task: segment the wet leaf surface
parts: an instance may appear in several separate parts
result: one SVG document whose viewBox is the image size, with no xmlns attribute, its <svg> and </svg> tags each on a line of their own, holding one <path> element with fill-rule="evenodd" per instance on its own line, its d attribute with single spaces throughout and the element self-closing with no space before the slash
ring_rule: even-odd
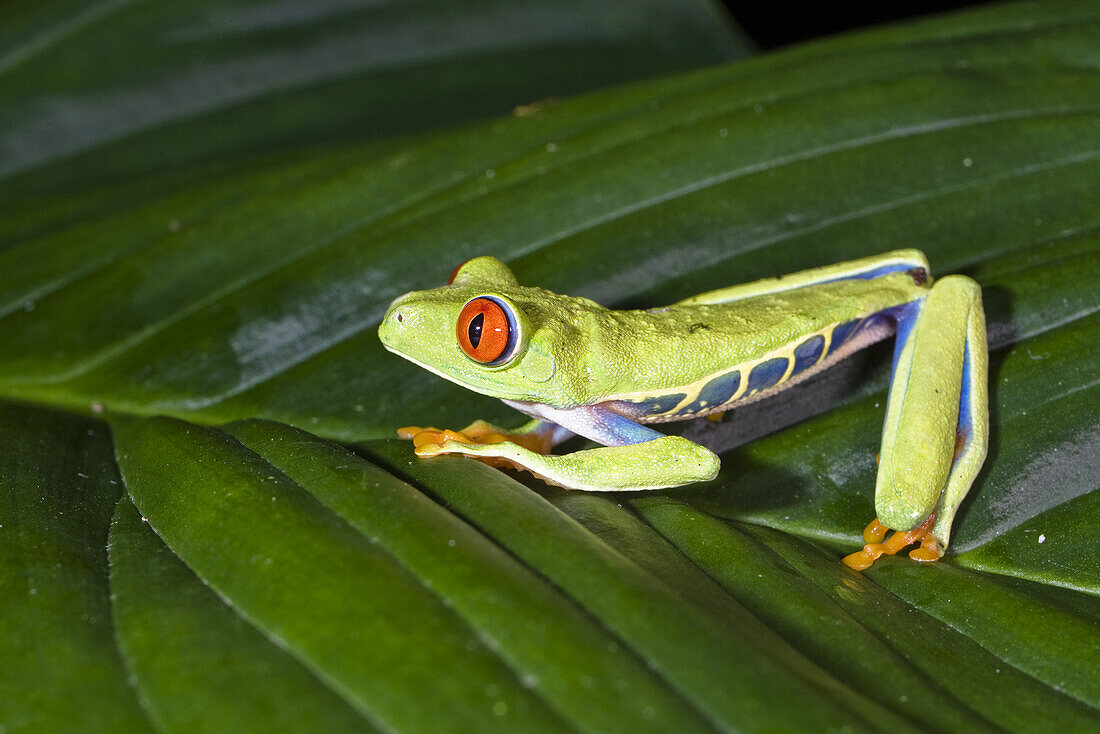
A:
<svg viewBox="0 0 1100 734">
<path fill-rule="evenodd" d="M 281 80 L 271 63 L 203 112 L 183 106 L 162 121 L 114 109 L 67 149 L 46 136 L 6 161 L 0 241 L 0 393 L 13 401 L 0 405 L 0 726 L 115 731 L 277 730 L 492 731 L 946 730 L 1090 731 L 1100 727 L 1098 477 L 1100 213 L 1100 12 L 1087 1 L 1000 5 L 836 38 L 728 64 L 555 100 L 488 121 L 453 124 L 512 109 L 517 81 L 574 26 L 546 28 L 548 44 L 520 54 L 524 42 L 385 70 L 390 81 L 416 78 L 442 60 L 497 80 L 438 120 L 410 123 L 410 114 L 436 104 L 447 75 L 408 88 L 414 103 L 393 118 L 368 95 L 354 98 L 346 121 L 331 112 L 384 73 L 365 61 L 342 82 L 339 63 L 310 81 Z M 398 425 L 462 426 L 477 418 L 519 423 L 518 415 L 383 352 L 374 329 L 394 295 L 443 283 L 455 264 L 481 253 L 504 258 L 523 282 L 621 307 L 655 306 L 725 285 L 903 247 L 925 250 L 937 275 L 962 271 L 982 284 L 991 344 L 992 443 L 989 458 L 957 520 L 951 553 L 932 567 L 886 558 L 862 576 L 837 563 L 869 518 L 891 347 L 882 344 L 779 398 L 676 430 L 719 451 L 724 469 L 710 484 L 626 497 L 567 493 L 466 460 L 416 460 L 407 444 L 389 439 Z M 104 99 L 169 93 L 196 70 L 187 49 L 210 53 L 207 71 L 325 49 L 379 25 L 356 3 L 326 5 L 329 16 L 286 2 L 278 19 L 252 6 L 121 5 L 28 7 L 0 31 L 0 141 L 20 140 L 12 109 L 50 116 Z M 147 54 L 166 63 L 137 71 L 119 60 L 77 73 L 71 61 L 88 48 L 141 28 L 154 29 Z M 728 29 L 711 29 L 713 41 L 654 64 L 666 72 L 735 52 Z M 620 62 L 637 41 L 626 23 L 606 48 Z M 701 6 L 687 5 L 665 39 L 697 26 Z M 278 98 L 303 117 L 265 121 Z M 306 45 L 289 48 L 290 28 L 312 30 Z"/>
</svg>

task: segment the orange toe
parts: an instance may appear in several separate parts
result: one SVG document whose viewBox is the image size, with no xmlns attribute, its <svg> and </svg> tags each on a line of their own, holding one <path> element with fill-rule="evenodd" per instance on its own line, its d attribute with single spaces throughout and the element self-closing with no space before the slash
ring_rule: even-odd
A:
<svg viewBox="0 0 1100 734">
<path fill-rule="evenodd" d="M 397 433 L 398 437 L 405 440 L 409 440 L 414 438 L 414 436 L 423 431 L 428 430 L 438 430 L 433 428 L 424 428 L 416 426 L 405 426 L 397 429 Z"/>
<path fill-rule="evenodd" d="M 863 570 L 870 567 L 883 553 L 883 549 L 882 544 L 868 544 L 861 550 L 851 554 L 843 558 L 842 562 L 846 565 L 855 570 Z"/>
<path fill-rule="evenodd" d="M 942 556 L 942 552 L 939 542 L 930 532 L 922 538 L 920 546 L 909 553 L 909 558 L 913 560 L 926 563 L 938 561 Z"/>
<path fill-rule="evenodd" d="M 875 544 L 882 543 L 889 529 L 886 525 L 884 525 L 877 517 L 867 525 L 863 532 L 863 537 L 865 544 Z"/>
</svg>

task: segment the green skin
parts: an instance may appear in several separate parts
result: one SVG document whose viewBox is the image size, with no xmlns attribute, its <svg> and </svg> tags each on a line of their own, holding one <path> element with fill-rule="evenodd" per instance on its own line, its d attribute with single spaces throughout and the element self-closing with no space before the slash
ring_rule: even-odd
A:
<svg viewBox="0 0 1100 734">
<path fill-rule="evenodd" d="M 852 352 L 895 333 L 894 317 L 903 313 L 904 337 L 896 355 L 876 488 L 876 510 L 883 523 L 894 530 L 912 530 L 936 512 L 933 533 L 939 553 L 947 546 L 953 517 L 985 458 L 988 431 L 986 344 L 979 286 L 964 276 L 949 276 L 932 284 L 925 257 L 916 250 L 904 250 L 705 293 L 663 308 L 615 312 L 589 300 L 519 285 L 510 270 L 495 257 L 478 257 L 462 265 L 449 285 L 396 298 L 378 329 L 386 348 L 433 372 L 477 392 L 496 397 L 536 419 L 512 433 L 480 422 L 470 426 L 505 434 L 493 443 L 447 439 L 417 447 L 421 457 L 451 453 L 504 459 L 562 487 L 594 491 L 660 489 L 713 479 L 720 461 L 711 451 L 680 437 L 663 435 L 642 424 L 695 418 L 770 396 L 828 367 Z M 510 313 L 515 345 L 493 365 L 478 364 L 461 349 L 455 332 L 458 314 L 470 300 L 489 296 Z M 576 432 L 605 446 L 563 455 L 542 455 L 513 442 L 534 435 L 553 446 Z M 737 389 L 714 403 L 700 403 L 710 380 L 736 370 L 741 375 Z M 762 387 L 748 378 L 756 365 L 786 359 L 788 367 Z M 827 344 L 817 361 L 796 363 L 797 349 L 818 336 Z M 842 324 L 860 323 L 844 340 Z"/>
</svg>

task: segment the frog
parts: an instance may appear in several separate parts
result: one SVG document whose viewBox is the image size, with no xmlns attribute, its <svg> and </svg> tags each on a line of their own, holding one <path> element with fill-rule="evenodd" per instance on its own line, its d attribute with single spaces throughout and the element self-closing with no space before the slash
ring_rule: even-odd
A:
<svg viewBox="0 0 1100 734">
<path fill-rule="evenodd" d="M 948 548 L 953 520 L 985 460 L 988 444 L 988 351 L 980 285 L 967 276 L 954 274 L 933 280 L 926 255 L 915 249 L 904 249 L 709 291 L 663 307 L 615 311 L 584 297 L 564 296 L 535 286 L 522 286 L 506 264 L 493 256 L 474 257 L 456 268 L 445 286 L 405 294 L 392 301 L 378 329 L 384 348 L 435 374 L 478 393 L 497 398 L 530 418 L 516 430 L 479 420 L 458 431 L 406 425 L 397 434 L 412 441 L 419 458 L 459 455 L 530 472 L 544 482 L 569 489 L 596 492 L 663 490 L 713 480 L 720 470 L 720 457 L 701 444 L 654 429 L 653 424 L 716 416 L 797 385 L 875 342 L 894 337 L 893 361 L 875 482 L 874 517 L 863 530 L 864 547 L 842 559 L 852 570 L 868 569 L 879 557 L 910 548 L 909 559 L 936 562 Z M 576 434 L 599 445 L 563 454 L 552 449 Z"/>
</svg>

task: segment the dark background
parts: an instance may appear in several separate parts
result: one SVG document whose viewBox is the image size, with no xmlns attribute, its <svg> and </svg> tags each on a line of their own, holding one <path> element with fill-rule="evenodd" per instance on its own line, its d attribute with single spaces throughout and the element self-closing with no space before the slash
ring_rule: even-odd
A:
<svg viewBox="0 0 1100 734">
<path fill-rule="evenodd" d="M 848 29 L 981 4 L 975 0 L 821 0 L 817 2 L 769 2 L 765 0 L 722 0 L 739 25 L 765 50 L 816 37 L 828 35 Z"/>
</svg>

